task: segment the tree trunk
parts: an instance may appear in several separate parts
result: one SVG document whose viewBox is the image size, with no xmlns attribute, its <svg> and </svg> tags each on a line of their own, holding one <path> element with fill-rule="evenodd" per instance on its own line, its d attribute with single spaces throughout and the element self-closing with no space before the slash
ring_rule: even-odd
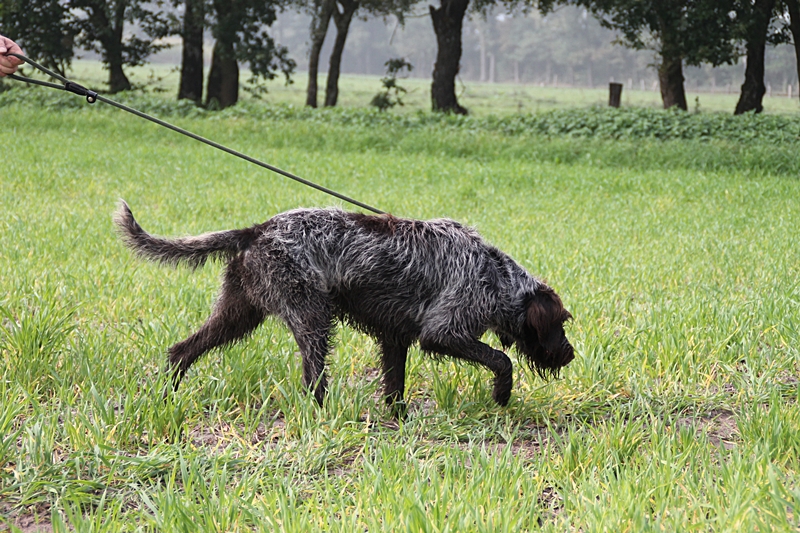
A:
<svg viewBox="0 0 800 533">
<path fill-rule="evenodd" d="M 800 82 L 800 3 L 796 0 L 785 0 L 786 4 L 787 4 L 790 17 L 790 27 L 793 38 L 793 42 L 796 56 L 796 66 L 798 78 Z M 800 97 L 800 84 L 798 87 L 798 97 Z"/>
<path fill-rule="evenodd" d="M 433 111 L 452 112 L 459 114 L 468 114 L 467 110 L 458 103 L 455 91 L 455 85 L 456 77 L 459 71 L 462 52 L 462 35 L 463 19 L 470 0 L 441 0 L 441 8 L 436 8 L 429 6 L 430 13 L 437 40 L 437 54 L 433 74 L 433 79 L 431 91 L 432 99 L 432 107 Z"/>
<path fill-rule="evenodd" d="M 479 44 L 480 73 L 479 82 L 485 82 L 487 78 L 487 65 L 486 42 L 484 33 L 481 29 L 477 29 Z"/>
<path fill-rule="evenodd" d="M 91 26 L 98 29 L 96 39 L 100 44 L 103 63 L 108 66 L 109 72 L 108 86 L 110 94 L 131 89 L 131 85 L 123 70 L 122 41 L 125 18 L 125 11 L 127 7 L 127 0 L 118 0 L 113 7 L 113 11 L 108 11 L 105 0 L 86 1 L 81 7 L 87 15 Z"/>
<path fill-rule="evenodd" d="M 122 68 L 121 53 L 118 59 L 114 56 L 110 56 L 109 61 L 109 92 L 112 94 L 131 89 L 131 85 Z"/>
<path fill-rule="evenodd" d="M 109 71 L 109 92 L 112 94 L 131 89 L 131 85 L 123 70 L 122 44 L 123 32 L 127 2 L 123 1 L 119 1 L 114 5 L 113 20 L 106 38 L 104 44 Z"/>
<path fill-rule="evenodd" d="M 306 101 L 306 105 L 315 108 L 317 107 L 318 80 L 317 81 L 318 73 L 319 59 L 328 28 L 331 17 L 336 7 L 336 0 L 322 0 L 318 12 L 312 16 L 311 31 L 311 48 L 309 54 L 308 81 Z"/>
<path fill-rule="evenodd" d="M 239 80 L 239 69 L 232 43 L 225 43 L 218 39 L 215 43 L 212 55 L 212 61 L 208 79 L 206 95 L 206 107 L 222 109 L 236 104 L 238 100 Z"/>
<path fill-rule="evenodd" d="M 685 80 L 682 70 L 682 64 L 683 58 L 680 33 L 679 28 L 683 19 L 680 8 L 675 2 L 663 2 L 656 14 L 658 28 L 659 54 L 661 61 L 658 67 L 658 72 L 661 95 L 664 109 L 668 109 L 676 106 L 680 109 L 687 110 L 687 106 L 684 85 Z"/>
<path fill-rule="evenodd" d="M 666 57 L 662 55 L 662 61 L 658 68 L 658 73 L 662 99 L 664 110 L 676 106 L 683 110 L 687 110 L 687 106 L 684 88 L 684 77 L 682 71 L 682 59 L 679 57 Z"/>
<path fill-rule="evenodd" d="M 337 0 L 342 7 L 341 13 L 337 6 L 333 12 L 333 17 L 337 30 L 336 37 L 330 59 L 326 86 L 325 107 L 332 107 L 336 105 L 338 97 L 338 81 L 340 73 L 341 61 L 342 56 L 351 21 L 359 6 L 359 2 L 354 0 Z"/>
<path fill-rule="evenodd" d="M 202 103 L 203 80 L 203 41 L 204 19 L 204 0 L 185 0 L 185 9 L 182 33 L 183 42 L 181 72 L 178 99 L 189 99 L 198 104 Z"/>
<path fill-rule="evenodd" d="M 734 112 L 735 116 L 750 111 L 760 113 L 763 109 L 762 101 L 766 90 L 764 82 L 766 40 L 770 22 L 775 4 L 775 0 L 756 0 L 753 6 L 752 20 L 750 22 L 748 32 L 748 41 L 746 45 L 746 60 L 745 79 L 741 89 L 741 93 Z"/>
</svg>

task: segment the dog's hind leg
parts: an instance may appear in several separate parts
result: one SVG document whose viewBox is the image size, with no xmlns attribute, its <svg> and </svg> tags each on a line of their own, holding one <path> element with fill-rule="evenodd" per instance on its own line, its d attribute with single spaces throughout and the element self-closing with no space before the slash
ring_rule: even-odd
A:
<svg viewBox="0 0 800 533">
<path fill-rule="evenodd" d="M 177 388 L 181 380 L 191 365 L 202 355 L 213 348 L 233 343 L 249 334 L 263 321 L 265 314 L 263 310 L 251 304 L 245 295 L 237 269 L 239 265 L 235 260 L 229 264 L 221 290 L 211 315 L 198 331 L 186 339 L 172 346 L 169 350 L 169 360 L 170 368 L 173 372 L 173 387 Z"/>
<path fill-rule="evenodd" d="M 333 328 L 333 317 L 329 302 L 323 295 L 305 293 L 301 295 L 293 294 L 290 307 L 284 308 L 280 315 L 292 331 L 301 353 L 303 373 L 303 383 L 313 394 L 318 404 L 322 405 L 327 389 L 327 379 L 325 375 L 325 361 L 330 349 L 330 340 Z"/>
<path fill-rule="evenodd" d="M 493 394 L 493 399 L 501 406 L 507 405 L 510 397 L 513 382 L 512 365 L 511 361 L 505 353 L 494 349 L 476 339 L 451 339 L 433 341 L 420 338 L 420 347 L 425 351 L 453 357 L 485 366 L 495 374 Z"/>
<path fill-rule="evenodd" d="M 401 418 L 405 416 L 406 406 L 403 399 L 405 384 L 405 369 L 408 349 L 411 343 L 406 342 L 394 342 L 386 340 L 380 340 L 382 359 L 384 392 L 387 405 L 391 407 L 393 417 L 397 418 Z"/>
</svg>

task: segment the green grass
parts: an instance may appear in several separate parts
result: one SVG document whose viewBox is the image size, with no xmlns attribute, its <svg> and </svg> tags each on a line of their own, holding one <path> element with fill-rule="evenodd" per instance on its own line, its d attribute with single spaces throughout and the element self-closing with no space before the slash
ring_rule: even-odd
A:
<svg viewBox="0 0 800 533">
<path fill-rule="evenodd" d="M 800 202 L 795 141 L 575 137 L 507 131 L 490 119 L 467 122 L 420 117 L 383 123 L 358 111 L 305 114 L 289 110 L 170 116 L 180 125 L 395 214 L 421 218 L 448 216 L 470 224 L 557 290 L 575 317 L 567 332 L 579 355 L 558 380 L 546 384 L 518 364 L 511 404 L 503 409 L 491 402 L 488 371 L 411 354 L 407 379 L 410 417 L 398 427 L 381 403 L 374 342 L 342 326 L 329 362 L 331 389 L 325 406 L 319 409 L 301 388 L 297 349 L 287 329 L 271 319 L 249 341 L 208 356 L 193 368 L 178 393 L 161 400 L 166 347 L 190 334 L 209 313 L 222 265 L 195 271 L 163 268 L 134 259 L 113 232 L 111 217 L 119 197 L 128 200 L 145 229 L 172 236 L 247 225 L 296 206 L 333 205 L 337 201 L 114 109 L 99 106 L 74 109 L 54 100 L 47 113 L 36 103 L 0 106 L 0 251 L 0 517 L 20 528 L 38 521 L 58 531 L 414 531 L 795 531 L 800 525 L 800 414 L 798 380 L 800 333 Z"/>
</svg>

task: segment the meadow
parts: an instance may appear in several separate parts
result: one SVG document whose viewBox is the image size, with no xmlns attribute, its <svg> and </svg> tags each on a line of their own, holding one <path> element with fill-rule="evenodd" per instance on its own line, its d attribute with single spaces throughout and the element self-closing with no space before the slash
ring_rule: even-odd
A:
<svg viewBox="0 0 800 533">
<path fill-rule="evenodd" d="M 456 91 L 459 100 L 473 115 L 482 116 L 516 113 L 532 113 L 553 109 L 566 109 L 608 105 L 608 84 L 599 84 L 593 88 L 465 81 L 458 78 Z M 169 63 L 155 63 L 127 69 L 131 82 L 143 90 L 175 95 L 179 81 L 179 68 Z M 379 76 L 343 74 L 340 79 L 339 106 L 349 108 L 366 108 L 372 98 L 382 87 Z M 286 84 L 282 76 L 265 83 L 266 92 L 259 97 L 266 103 L 300 106 L 305 104 L 305 90 L 308 78 L 305 72 L 296 72 L 292 77 L 292 84 Z M 430 76 L 422 69 L 415 69 L 412 77 L 398 79 L 398 84 L 408 91 L 403 98 L 404 106 L 394 108 L 393 113 L 410 113 L 430 110 Z M 708 92 L 687 91 L 687 103 L 690 111 L 715 112 L 732 114 L 738 100 L 738 85 L 728 91 Z M 621 106 L 660 109 L 662 105 L 659 89 L 652 87 L 643 88 L 636 84 L 624 87 Z M 91 88 L 102 88 L 107 80 L 108 74 L 98 61 L 80 60 L 74 62 L 71 74 L 75 80 Z M 777 92 L 765 96 L 763 103 L 766 114 L 795 114 L 800 112 L 800 101 L 795 94 L 792 98 Z M 320 107 L 324 101 L 325 74 L 320 74 L 318 100 Z M 252 95 L 243 89 L 239 94 L 242 99 L 252 99 Z M 242 84 L 249 76 L 249 71 L 242 70 Z"/>
<path fill-rule="evenodd" d="M 174 123 L 401 217 L 450 217 L 469 224 L 556 289 L 575 318 L 566 331 L 578 354 L 559 379 L 547 382 L 516 363 L 511 403 L 503 409 L 491 401 L 489 372 L 411 351 L 407 376 L 408 419 L 394 422 L 382 401 L 375 343 L 341 326 L 329 362 L 330 392 L 322 409 L 303 391 L 296 345 L 285 326 L 270 319 L 246 342 L 210 354 L 193 367 L 178 392 L 163 399 L 165 348 L 197 329 L 212 305 L 222 264 L 195 271 L 159 267 L 134 258 L 116 236 L 110 219 L 120 197 L 127 200 L 145 229 L 161 235 L 182 235 L 249 225 L 296 206 L 348 205 L 107 106 L 88 106 L 75 96 L 0 93 L 0 525 L 0 530 L 45 531 L 796 531 L 800 524 L 800 253 L 800 166 L 798 118 L 746 117 L 744 137 L 724 117 L 583 109 L 568 114 L 462 118 L 349 110 L 307 111 L 286 105 L 251 103 L 220 113 L 203 113 L 145 96 L 129 97 L 130 103 L 165 115 Z M 581 127 L 558 126 L 582 118 Z"/>
</svg>

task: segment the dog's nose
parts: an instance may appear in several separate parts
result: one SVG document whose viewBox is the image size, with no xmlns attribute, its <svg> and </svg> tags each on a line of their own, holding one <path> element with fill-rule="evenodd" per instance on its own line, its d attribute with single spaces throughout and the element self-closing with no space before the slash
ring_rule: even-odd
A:
<svg viewBox="0 0 800 533">
<path fill-rule="evenodd" d="M 562 360 L 562 366 L 569 364 L 573 360 L 575 356 L 574 349 L 569 342 L 565 339 L 563 348 L 564 348 L 563 352 L 564 356 Z"/>
</svg>

